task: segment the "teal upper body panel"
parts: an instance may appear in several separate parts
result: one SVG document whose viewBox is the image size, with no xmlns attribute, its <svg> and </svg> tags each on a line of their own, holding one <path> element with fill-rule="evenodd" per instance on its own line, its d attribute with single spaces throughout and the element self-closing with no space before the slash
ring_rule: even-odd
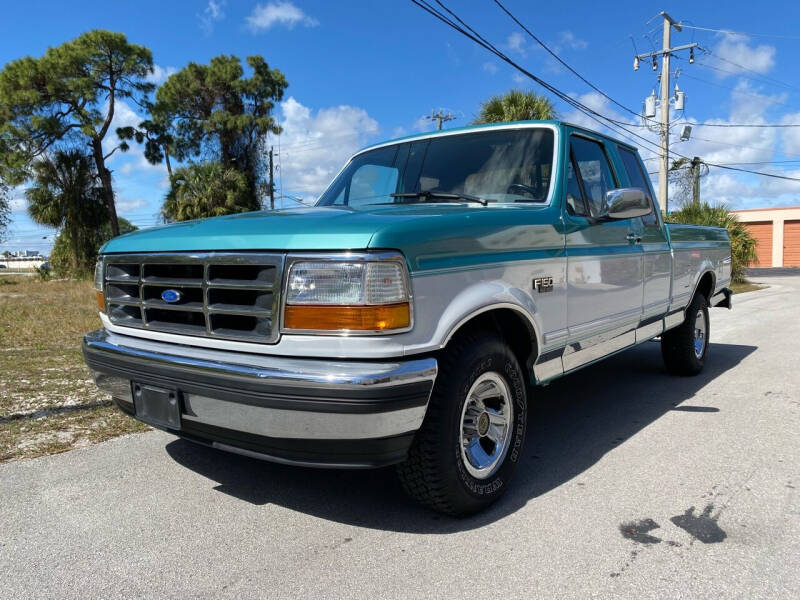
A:
<svg viewBox="0 0 800 600">
<path fill-rule="evenodd" d="M 500 253 L 509 260 L 534 248 L 558 249 L 563 246 L 563 238 L 558 232 L 560 222 L 552 207 L 520 204 L 483 206 L 475 204 L 443 203 L 444 204 L 375 205 L 361 208 L 339 207 L 302 208 L 248 213 L 182 223 L 132 232 L 109 241 L 102 249 L 102 253 L 215 251 L 337 251 L 375 249 L 395 249 L 403 252 L 412 271 L 480 262 L 501 260 Z"/>
<path fill-rule="evenodd" d="M 360 211 L 345 207 L 301 208 L 271 211 L 261 211 L 179 223 L 137 231 L 112 239 L 101 249 L 102 253 L 189 251 L 296 250 L 346 249 L 366 248 L 372 236 L 385 219 L 371 211 Z"/>
</svg>

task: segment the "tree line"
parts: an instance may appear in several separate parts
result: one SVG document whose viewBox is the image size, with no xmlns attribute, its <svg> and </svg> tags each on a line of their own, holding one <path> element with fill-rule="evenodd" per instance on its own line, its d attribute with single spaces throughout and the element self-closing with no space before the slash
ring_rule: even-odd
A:
<svg viewBox="0 0 800 600">
<path fill-rule="evenodd" d="M 158 87 L 149 81 L 154 65 L 151 50 L 128 41 L 124 34 L 95 29 L 47 51 L 40 57 L 24 57 L 7 63 L 0 72 L 0 234 L 8 221 L 8 192 L 12 187 L 25 185 L 30 217 L 36 222 L 60 229 L 53 251 L 53 266 L 66 273 L 84 274 L 90 268 L 101 243 L 133 227 L 117 215 L 113 176 L 108 164 L 114 153 L 129 151 L 131 143 L 141 144 L 145 158 L 152 164 L 166 163 L 170 185 L 161 212 L 165 222 L 257 210 L 269 188 L 263 163 L 265 134 L 281 132 L 272 114 L 289 83 L 281 71 L 270 67 L 262 56 L 250 56 L 245 59 L 248 75 L 239 57 L 224 54 L 211 59 L 208 64 L 189 63 Z M 146 115 L 138 125 L 112 129 L 119 102 L 130 102 Z"/>
<path fill-rule="evenodd" d="M 117 152 L 126 152 L 132 143 L 141 144 L 145 158 L 152 164 L 165 163 L 170 184 L 160 212 L 165 223 L 260 209 L 271 184 L 265 175 L 265 135 L 282 131 L 271 114 L 289 84 L 282 72 L 269 66 L 262 56 L 247 56 L 248 76 L 240 58 L 226 54 L 212 58 L 207 65 L 192 62 L 167 78 L 159 88 L 149 81 L 154 65 L 150 49 L 129 42 L 124 34 L 95 29 L 47 51 L 40 58 L 24 57 L 6 64 L 0 72 L 0 239 L 9 222 L 9 191 L 13 186 L 27 185 L 28 212 L 34 221 L 59 229 L 50 260 L 57 273 L 84 275 L 90 270 L 100 245 L 110 238 L 134 229 L 133 224 L 117 217 L 113 177 L 107 161 Z M 558 118 L 552 99 L 530 91 L 512 90 L 483 102 L 473 123 L 485 123 Z M 704 204 L 698 208 L 689 206 L 669 218 L 686 222 L 714 223 L 728 228 L 733 242 L 736 278 L 744 278 L 744 265 L 754 260 L 755 241 L 726 208 Z M 137 125 L 111 129 L 119 102 L 132 102 L 146 115 Z M 684 176 L 678 183 L 680 197 L 691 186 L 682 165 L 675 165 L 673 172 Z M 697 206 L 700 197 L 696 177 L 691 183 Z"/>
</svg>

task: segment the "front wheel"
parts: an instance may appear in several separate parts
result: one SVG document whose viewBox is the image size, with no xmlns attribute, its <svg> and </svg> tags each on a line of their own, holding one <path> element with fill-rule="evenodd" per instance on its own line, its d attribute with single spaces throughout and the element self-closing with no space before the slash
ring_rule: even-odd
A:
<svg viewBox="0 0 800 600">
<path fill-rule="evenodd" d="M 414 498 L 438 511 L 461 517 L 476 512 L 497 500 L 506 490 L 521 456 L 526 431 L 527 405 L 525 380 L 518 361 L 508 346 L 494 334 L 484 332 L 459 336 L 448 346 L 440 360 L 440 368 L 423 425 L 417 433 L 406 462 L 399 465 L 397 470 L 406 492 Z"/>
<path fill-rule="evenodd" d="M 693 299 L 686 311 L 685 321 L 679 326 L 664 333 L 661 338 L 662 356 L 667 369 L 671 374 L 688 376 L 695 375 L 701 372 L 706 360 L 708 349 L 710 326 L 707 301 L 704 296 L 697 294 Z"/>
</svg>

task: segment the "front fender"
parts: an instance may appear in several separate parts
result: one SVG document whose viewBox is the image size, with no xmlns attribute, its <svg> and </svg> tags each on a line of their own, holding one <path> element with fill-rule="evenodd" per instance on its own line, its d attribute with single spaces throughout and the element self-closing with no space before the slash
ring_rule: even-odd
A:
<svg viewBox="0 0 800 600">
<path fill-rule="evenodd" d="M 528 323 L 531 332 L 538 343 L 539 329 L 535 317 L 537 310 L 536 304 L 529 294 L 517 287 L 513 287 L 502 281 L 496 280 L 475 283 L 464 289 L 456 295 L 442 313 L 434 335 L 437 344 L 441 347 L 446 345 L 459 328 L 477 316 L 492 310 L 503 309 L 509 309 L 514 311 Z"/>
</svg>

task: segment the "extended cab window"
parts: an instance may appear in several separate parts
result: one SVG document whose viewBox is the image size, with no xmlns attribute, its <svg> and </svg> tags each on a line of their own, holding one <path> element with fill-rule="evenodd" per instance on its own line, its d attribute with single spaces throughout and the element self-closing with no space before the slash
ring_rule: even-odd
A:
<svg viewBox="0 0 800 600">
<path fill-rule="evenodd" d="M 606 210 L 605 201 L 606 192 L 617 187 L 615 179 L 606 154 L 602 144 L 579 136 L 572 136 L 571 141 L 572 152 L 577 168 L 582 188 L 588 207 L 590 216 L 597 217 L 603 214 Z"/>
<path fill-rule="evenodd" d="M 571 154 L 567 167 L 567 180 L 566 201 L 568 209 L 571 214 L 582 216 L 588 215 L 588 211 L 580 187 L 576 171 L 574 167 L 574 158 Z"/>
<path fill-rule="evenodd" d="M 634 152 L 624 147 L 618 146 L 619 153 L 628 178 L 630 187 L 641 188 L 649 197 L 650 189 L 646 180 L 646 176 L 643 170 L 640 162 Z M 652 213 L 641 218 L 646 226 L 658 226 L 655 210 Z"/>
</svg>

